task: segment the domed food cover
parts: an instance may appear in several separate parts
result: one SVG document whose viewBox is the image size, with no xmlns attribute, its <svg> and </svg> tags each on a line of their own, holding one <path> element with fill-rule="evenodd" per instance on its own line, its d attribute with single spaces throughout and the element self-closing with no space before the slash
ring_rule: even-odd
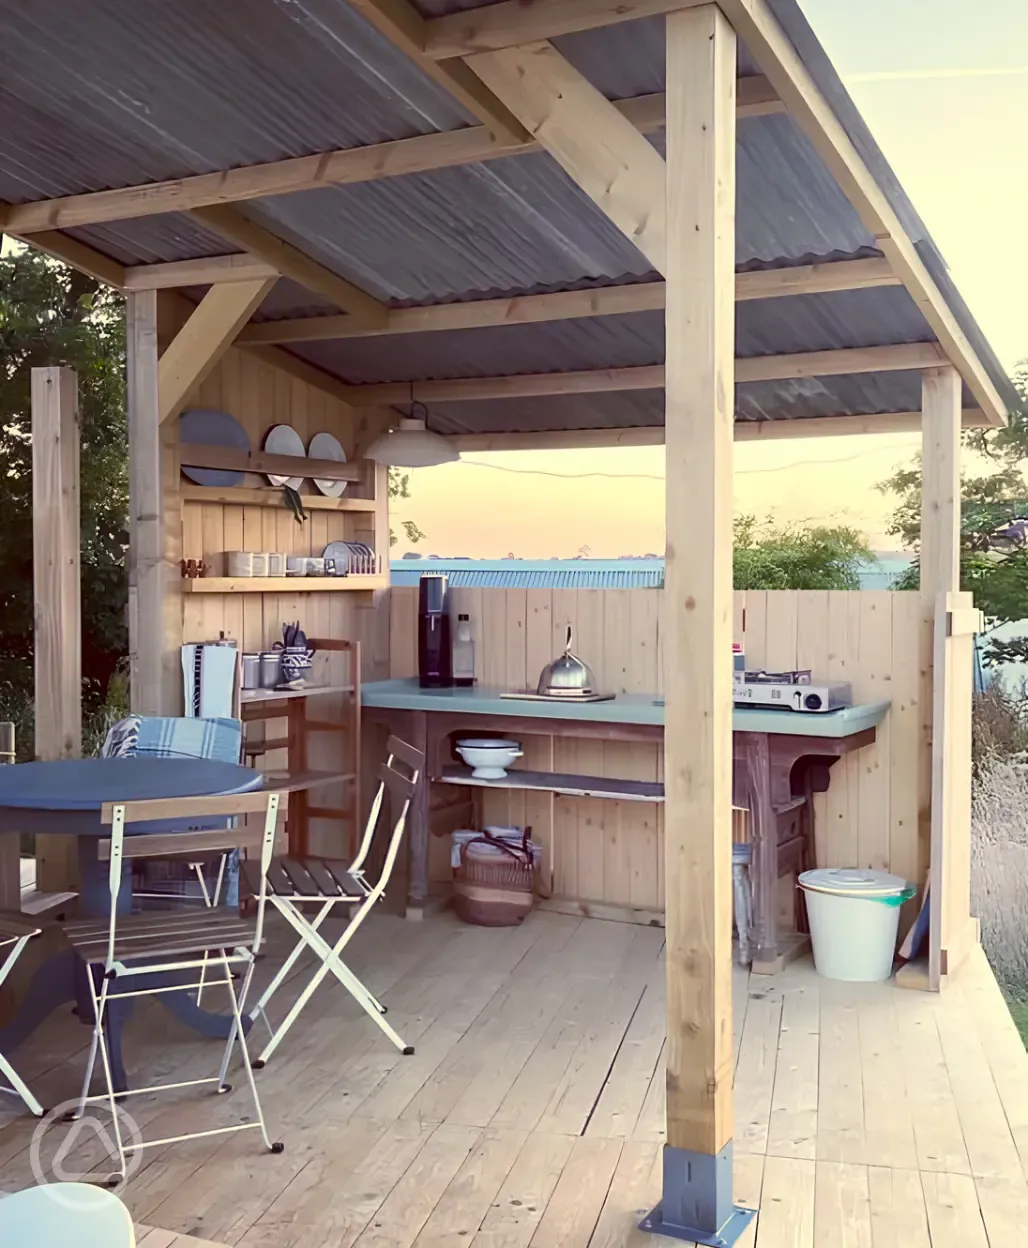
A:
<svg viewBox="0 0 1028 1248">
<path fill-rule="evenodd" d="M 546 666 L 541 673 L 537 689 L 537 695 L 559 697 L 580 697 L 595 694 L 595 682 L 592 671 L 584 661 L 571 651 L 572 629 L 570 623 L 567 629 L 566 644 L 563 654 Z"/>
</svg>

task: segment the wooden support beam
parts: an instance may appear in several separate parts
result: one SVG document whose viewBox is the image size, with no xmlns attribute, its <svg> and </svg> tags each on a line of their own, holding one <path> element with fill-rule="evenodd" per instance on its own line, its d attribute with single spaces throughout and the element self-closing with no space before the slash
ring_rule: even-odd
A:
<svg viewBox="0 0 1028 1248">
<path fill-rule="evenodd" d="M 428 403 L 483 400 L 622 391 L 661 389 L 665 383 L 664 364 L 571 372 L 373 384 L 348 387 L 346 400 L 355 407 L 408 403 L 413 400 Z M 903 371 L 938 367 L 943 360 L 937 344 L 923 343 L 740 358 L 735 363 L 735 379 L 738 383 L 887 371 Z"/>
<path fill-rule="evenodd" d="M 275 278 L 212 287 L 163 354 L 159 362 L 160 420 L 162 424 L 177 415 L 188 398 L 213 369 L 232 343 L 240 328 L 260 304 L 274 284 Z"/>
<path fill-rule="evenodd" d="M 43 762 L 82 756 L 79 441 L 78 385 L 76 374 L 68 368 L 32 368 L 31 381 L 33 575 L 34 579 L 34 660 L 35 756 Z M 76 839 L 66 835 L 39 835 L 36 844 L 37 887 L 48 892 L 77 887 Z"/>
<path fill-rule="evenodd" d="M 179 560 L 181 553 L 181 523 L 179 494 L 178 429 L 171 421 L 161 428 L 159 392 L 158 338 L 158 294 L 154 291 L 129 293 L 126 303 L 126 347 L 130 507 L 129 582 L 129 612 L 131 705 L 134 712 L 152 715 L 177 713 L 181 698 L 179 652 L 182 636 Z"/>
<path fill-rule="evenodd" d="M 119 262 L 99 251 L 57 230 L 45 229 L 25 237 L 14 230 L 0 227 L 4 233 L 43 252 L 100 281 L 115 287 L 124 286 L 126 270 Z M 0 217 L 6 209 L 0 204 Z"/>
<path fill-rule="evenodd" d="M 470 57 L 466 64 L 508 105 L 530 132 L 580 187 L 649 260 L 657 271 L 663 274 L 666 242 L 665 219 L 665 164 L 659 153 L 622 114 L 550 44 L 543 42 Z"/>
<path fill-rule="evenodd" d="M 280 274 L 333 301 L 343 310 L 371 324 L 381 323 L 385 317 L 385 308 L 382 303 L 353 284 L 311 258 L 299 249 L 229 205 L 214 205 L 195 209 L 190 213 L 198 223 L 244 249 L 254 257 L 271 265 Z"/>
<path fill-rule="evenodd" d="M 424 48 L 429 57 L 444 60 L 486 51 L 508 48 L 628 21 L 667 14 L 682 7 L 682 0 L 506 0 L 500 3 L 459 11 L 428 21 Z"/>
<path fill-rule="evenodd" d="M 732 1139 L 732 1043 L 731 710 L 732 577 L 735 203 L 735 36 L 718 8 L 712 5 L 667 20 L 668 137 L 667 220 L 675 224 L 668 237 L 666 336 L 666 643 L 664 648 L 665 728 L 665 889 L 667 984 L 667 1146 L 713 1159 Z M 665 1157 L 664 1200 L 669 1200 L 668 1162 Z"/>
<path fill-rule="evenodd" d="M 408 0 L 351 0 L 352 5 L 375 29 L 413 61 L 425 75 L 444 89 L 471 115 L 483 123 L 499 141 L 524 142 L 528 136 L 518 121 L 500 100 L 493 95 L 460 60 L 443 64 L 425 54 L 427 22 Z"/>
<path fill-rule="evenodd" d="M 664 282 L 658 281 L 584 290 L 469 301 L 389 310 L 384 325 L 370 328 L 356 324 L 351 316 L 324 316 L 277 320 L 246 325 L 237 339 L 238 344 L 285 343 L 489 327 L 664 310 Z M 866 258 L 736 274 L 736 300 L 742 301 L 897 285 L 901 284 L 883 258 Z"/>
<path fill-rule="evenodd" d="M 590 449 L 665 445 L 665 426 L 613 428 L 522 432 L 478 433 L 449 435 L 446 440 L 459 452 L 493 452 L 523 450 Z M 818 418 L 766 420 L 759 421 L 735 420 L 733 429 L 734 441 L 758 441 L 898 433 L 908 434 L 921 429 L 922 415 L 919 411 Z M 963 414 L 963 428 L 980 428 L 984 415 L 977 409 L 966 409 Z"/>
<path fill-rule="evenodd" d="M 257 198 L 301 192 L 333 185 L 349 185 L 537 152 L 543 149 L 535 140 L 498 142 L 484 125 L 346 149 L 337 149 L 295 158 L 159 182 L 0 207 L 0 227 L 12 233 L 28 233 L 193 209 L 201 206 L 238 203 Z M 152 288 L 147 272 L 162 280 L 156 285 L 201 283 L 210 280 L 233 280 L 230 264 L 227 271 L 215 267 L 234 257 L 130 267 L 130 283 L 112 282 L 135 289 Z M 736 114 L 740 119 L 784 112 L 784 106 L 763 75 L 739 79 Z M 643 133 L 651 133 L 664 128 L 665 98 L 663 92 L 613 101 L 615 107 Z M 184 269 L 182 282 L 172 283 L 178 265 L 214 266 L 217 275 L 205 280 Z M 267 275 L 251 271 L 247 277 Z"/>
<path fill-rule="evenodd" d="M 162 290 L 188 286 L 250 281 L 276 278 L 281 275 L 274 266 L 247 253 L 235 253 L 221 256 L 126 267 L 122 284 L 126 291 L 154 289 Z"/>
<path fill-rule="evenodd" d="M 927 618 L 934 618 L 938 594 L 960 590 L 959 538 L 960 534 L 960 436 L 962 425 L 960 376 L 953 366 L 927 370 L 922 376 L 922 505 L 920 559 L 921 591 Z"/>
<path fill-rule="evenodd" d="M 736 32 L 788 108 L 789 114 L 806 134 L 919 307 L 941 343 L 949 360 L 957 367 L 992 424 L 999 426 L 1006 423 L 1006 406 L 984 366 L 935 283 L 901 221 L 775 17 L 767 0 L 723 0 L 720 6 Z M 682 0 L 696 5 L 703 0 Z"/>
</svg>

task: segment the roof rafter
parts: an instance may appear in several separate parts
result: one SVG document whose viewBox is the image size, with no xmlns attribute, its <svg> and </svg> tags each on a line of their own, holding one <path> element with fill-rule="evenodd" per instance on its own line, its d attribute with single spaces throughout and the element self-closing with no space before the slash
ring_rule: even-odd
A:
<svg viewBox="0 0 1028 1248">
<path fill-rule="evenodd" d="M 166 181 L 0 207 L 0 223 L 11 232 L 27 233 L 186 210 L 207 205 L 244 202 L 255 198 L 306 191 L 333 185 L 348 185 L 538 152 L 542 146 L 533 140 L 521 143 L 497 143 L 483 125 L 353 148 L 333 150 L 312 155 Z M 742 78 L 737 85 L 737 111 L 739 119 L 783 112 L 784 106 L 763 76 Z M 663 92 L 614 101 L 615 106 L 643 133 L 651 133 L 664 127 L 665 99 Z"/>
<path fill-rule="evenodd" d="M 681 0 L 505 0 L 503 2 L 457 12 L 427 21 L 424 51 L 432 59 L 443 60 L 511 47 L 642 18 L 665 15 L 688 5 Z"/>
<path fill-rule="evenodd" d="M 427 22 L 407 0 L 350 0 L 352 6 L 389 41 L 415 62 L 425 75 L 442 87 L 463 107 L 486 126 L 499 140 L 516 143 L 526 142 L 528 136 L 515 117 L 459 60 L 445 65 L 427 56 L 424 51 L 427 35 Z"/>
<path fill-rule="evenodd" d="M 664 445 L 665 426 L 617 427 L 576 430 L 456 434 L 444 435 L 452 446 L 460 452 L 477 452 L 521 450 L 582 449 Z M 735 441 L 794 439 L 843 435 L 847 436 L 889 433 L 909 433 L 920 429 L 922 420 L 921 411 L 900 412 L 794 419 L 756 420 L 735 420 L 734 426 Z M 962 411 L 963 428 L 978 428 L 985 423 L 984 414 L 977 408 Z"/>
<path fill-rule="evenodd" d="M 244 249 L 254 257 L 271 265 L 281 274 L 330 299 L 345 311 L 370 324 L 383 324 L 386 314 L 385 305 L 361 289 L 314 260 L 299 249 L 231 206 L 218 205 L 194 209 L 191 214 L 198 223 Z"/>
<path fill-rule="evenodd" d="M 664 310 L 665 284 L 661 281 L 573 291 L 459 302 L 389 310 L 384 324 L 370 329 L 356 324 L 351 316 L 308 317 L 252 323 L 241 330 L 240 343 L 288 343 L 540 323 L 563 320 Z M 899 281 L 884 258 L 869 258 L 741 273 L 736 276 L 736 300 L 741 301 L 898 285 Z"/>
<path fill-rule="evenodd" d="M 355 385 L 349 388 L 347 400 L 353 407 L 404 404 L 415 400 L 427 403 L 484 400 L 660 389 L 664 387 L 664 364 L 580 371 Z M 915 370 L 937 367 L 946 360 L 937 343 L 915 343 L 824 351 L 738 358 L 735 363 L 735 380 L 739 383 L 876 372 Z"/>
<path fill-rule="evenodd" d="M 617 108 L 547 41 L 469 57 L 466 63 L 510 108 L 563 169 L 642 252 L 658 272 L 664 273 L 666 249 L 666 166 L 662 157 Z"/>
</svg>

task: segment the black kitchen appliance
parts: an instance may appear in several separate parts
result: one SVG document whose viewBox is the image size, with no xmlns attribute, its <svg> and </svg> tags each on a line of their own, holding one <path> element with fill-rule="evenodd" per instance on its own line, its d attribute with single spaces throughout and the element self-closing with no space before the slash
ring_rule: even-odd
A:
<svg viewBox="0 0 1028 1248">
<path fill-rule="evenodd" d="M 448 601 L 448 578 L 441 574 L 426 574 L 421 576 L 419 586 L 418 639 L 418 663 L 419 683 L 422 688 L 449 687 L 453 686 L 451 626 Z"/>
</svg>

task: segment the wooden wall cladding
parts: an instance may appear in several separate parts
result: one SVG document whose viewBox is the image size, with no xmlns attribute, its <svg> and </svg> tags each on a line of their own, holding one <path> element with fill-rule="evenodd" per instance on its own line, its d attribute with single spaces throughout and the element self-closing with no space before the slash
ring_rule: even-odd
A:
<svg viewBox="0 0 1028 1248">
<path fill-rule="evenodd" d="M 830 792 L 816 798 L 817 859 L 822 865 L 886 868 L 920 883 L 927 869 L 929 820 L 931 636 L 917 594 L 887 591 L 748 592 L 735 594 L 735 638 L 744 644 L 749 668 L 813 668 L 817 677 L 851 681 L 856 701 L 891 699 L 893 709 L 880 728 L 877 744 L 834 764 Z M 513 687 L 534 683 L 541 668 L 563 648 L 566 626 L 572 623 L 576 651 L 592 666 L 599 686 L 619 692 L 662 691 L 662 590 L 454 589 L 454 609 L 471 613 L 476 646 L 476 674 L 483 683 Z M 529 824 L 552 856 L 555 895 L 643 909 L 663 909 L 663 811 L 657 806 L 504 791 L 483 794 L 485 822 Z M 593 742 L 560 738 L 526 738 L 524 767 L 653 781 L 662 779 L 663 753 L 651 744 Z M 399 677 L 416 675 L 416 588 L 390 589 L 390 675 Z M 449 878 L 447 846 L 433 838 L 432 879 Z"/>
</svg>

